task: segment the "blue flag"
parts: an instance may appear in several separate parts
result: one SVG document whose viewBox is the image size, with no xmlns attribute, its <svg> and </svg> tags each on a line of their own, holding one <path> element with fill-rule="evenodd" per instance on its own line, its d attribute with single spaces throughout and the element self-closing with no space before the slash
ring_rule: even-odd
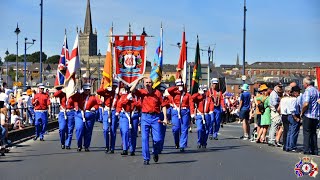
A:
<svg viewBox="0 0 320 180">
<path fill-rule="evenodd" d="M 160 34 L 160 38 L 158 46 L 156 50 L 156 52 L 152 65 L 151 74 L 150 72 L 150 77 L 153 82 L 153 88 L 156 88 L 161 82 L 162 76 L 163 58 L 163 30 L 161 25 Z"/>
</svg>

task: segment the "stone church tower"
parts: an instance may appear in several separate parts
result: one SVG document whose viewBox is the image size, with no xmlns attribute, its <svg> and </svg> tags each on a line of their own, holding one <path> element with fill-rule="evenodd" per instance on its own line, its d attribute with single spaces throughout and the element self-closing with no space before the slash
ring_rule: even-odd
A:
<svg viewBox="0 0 320 180">
<path fill-rule="evenodd" d="M 86 62 L 90 62 L 90 56 L 96 56 L 97 54 L 97 31 L 93 32 L 92 27 L 91 9 L 90 6 L 90 0 L 87 0 L 87 3 L 85 21 L 83 33 L 80 28 L 79 38 L 80 58 L 80 60 Z"/>
</svg>

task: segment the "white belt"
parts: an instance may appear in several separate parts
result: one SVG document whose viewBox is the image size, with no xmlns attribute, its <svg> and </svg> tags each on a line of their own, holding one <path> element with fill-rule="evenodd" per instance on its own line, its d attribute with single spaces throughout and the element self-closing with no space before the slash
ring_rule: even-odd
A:
<svg viewBox="0 0 320 180">
<path fill-rule="evenodd" d="M 130 112 L 124 111 L 120 111 L 122 112 L 130 114 Z M 139 113 L 139 111 L 135 111 L 132 113 Z"/>
<path fill-rule="evenodd" d="M 107 107 L 102 108 L 105 110 L 103 111 L 108 111 L 111 110 L 109 109 L 114 110 L 114 108 L 112 108 L 105 106 Z"/>
<path fill-rule="evenodd" d="M 200 115 L 201 116 L 205 114 L 201 113 L 196 113 L 196 115 Z"/>
<path fill-rule="evenodd" d="M 84 112 L 91 112 L 93 111 L 87 110 Z"/>
<path fill-rule="evenodd" d="M 184 109 L 184 110 L 189 108 L 187 107 L 181 107 L 180 110 Z M 173 108 L 175 110 L 179 110 L 177 108 Z"/>
<path fill-rule="evenodd" d="M 36 112 L 47 112 L 49 110 L 33 110 Z"/>
<path fill-rule="evenodd" d="M 60 112 L 68 112 L 75 111 L 75 109 L 70 109 L 64 110 L 66 109 L 60 109 Z"/>
</svg>

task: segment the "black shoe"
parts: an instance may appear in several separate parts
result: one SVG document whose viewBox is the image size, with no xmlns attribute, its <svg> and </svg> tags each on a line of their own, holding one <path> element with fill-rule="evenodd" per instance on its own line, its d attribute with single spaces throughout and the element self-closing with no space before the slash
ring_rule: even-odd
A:
<svg viewBox="0 0 320 180">
<path fill-rule="evenodd" d="M 202 145 L 202 148 L 205 149 L 206 149 L 206 145 Z"/>
<path fill-rule="evenodd" d="M 34 137 L 33 139 L 35 142 L 38 138 L 39 137 Z"/>
<path fill-rule="evenodd" d="M 65 145 L 61 145 L 61 149 L 65 149 Z"/>
<path fill-rule="evenodd" d="M 135 156 L 135 152 L 131 152 L 130 155 L 131 156 Z"/>
<path fill-rule="evenodd" d="M 185 152 L 184 148 L 180 148 L 180 152 Z"/>
<path fill-rule="evenodd" d="M 175 147 L 175 149 L 179 149 L 179 144 L 176 144 Z"/>
<path fill-rule="evenodd" d="M 124 151 L 120 154 L 123 155 L 128 155 L 128 151 L 126 150 L 122 150 Z"/>
<path fill-rule="evenodd" d="M 71 149 L 70 146 L 66 146 L 66 149 L 69 150 Z"/>
<path fill-rule="evenodd" d="M 200 149 L 201 147 L 201 145 L 197 145 L 197 148 Z"/>
<path fill-rule="evenodd" d="M 114 150 L 112 150 L 111 149 L 110 154 L 114 154 Z"/>
<path fill-rule="evenodd" d="M 76 151 L 81 152 L 82 148 L 80 147 L 76 149 L 78 150 Z"/>
<path fill-rule="evenodd" d="M 154 155 L 153 158 L 154 162 L 158 162 L 159 158 L 159 155 Z"/>
<path fill-rule="evenodd" d="M 280 142 L 275 142 L 275 146 L 278 147 L 282 147 L 282 144 L 278 143 Z"/>
<path fill-rule="evenodd" d="M 145 159 L 143 164 L 145 165 L 149 165 L 149 161 L 146 160 Z"/>
<path fill-rule="evenodd" d="M 221 128 L 223 128 L 223 124 L 221 124 Z"/>
<path fill-rule="evenodd" d="M 40 138 L 40 141 L 44 141 L 44 139 L 42 138 Z"/>
<path fill-rule="evenodd" d="M 210 135 L 209 140 L 212 140 L 214 138 L 211 136 Z"/>
<path fill-rule="evenodd" d="M 85 152 L 89 152 L 90 150 L 87 148 L 85 148 Z"/>
<path fill-rule="evenodd" d="M 218 140 L 218 137 L 214 137 L 214 140 Z"/>
<path fill-rule="evenodd" d="M 109 148 L 105 148 L 105 153 L 108 153 L 109 152 Z"/>
</svg>

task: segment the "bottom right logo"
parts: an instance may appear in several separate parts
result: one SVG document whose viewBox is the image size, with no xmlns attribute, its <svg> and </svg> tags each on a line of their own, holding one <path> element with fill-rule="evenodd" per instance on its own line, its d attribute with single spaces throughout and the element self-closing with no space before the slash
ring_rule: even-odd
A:
<svg viewBox="0 0 320 180">
<path fill-rule="evenodd" d="M 295 165 L 294 171 L 297 176 L 297 177 L 301 177 L 305 175 L 307 175 L 311 177 L 316 177 L 318 173 L 318 169 L 319 171 L 317 164 L 309 157 L 304 157 L 301 159 L 300 157 L 300 161 Z"/>
</svg>

